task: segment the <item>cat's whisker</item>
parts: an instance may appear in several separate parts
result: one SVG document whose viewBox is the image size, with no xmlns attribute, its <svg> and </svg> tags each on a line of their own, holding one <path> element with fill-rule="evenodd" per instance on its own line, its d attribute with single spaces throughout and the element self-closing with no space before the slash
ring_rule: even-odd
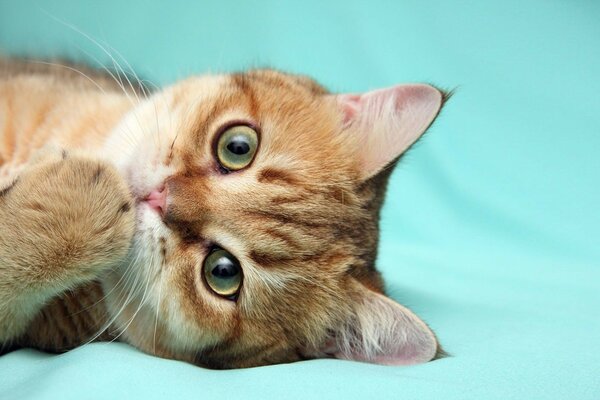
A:
<svg viewBox="0 0 600 400">
<path fill-rule="evenodd" d="M 121 332 L 121 328 L 114 325 L 121 315 L 137 296 L 139 289 L 139 275 L 132 270 L 127 279 L 127 283 L 119 293 L 119 302 L 121 305 L 119 309 L 111 321 L 110 326 L 114 327 L 114 332 Z M 132 264 L 135 268 L 136 263 Z"/>
<path fill-rule="evenodd" d="M 159 279 L 159 288 L 156 307 L 155 320 L 153 338 L 153 352 L 156 353 L 156 341 L 157 331 L 159 316 L 159 311 L 161 306 L 162 300 L 162 291 L 163 285 L 162 272 L 162 268 Z"/>
<path fill-rule="evenodd" d="M 131 65 L 119 51 L 105 41 L 103 41 L 104 46 L 109 49 L 117 55 L 120 59 L 125 64 L 133 78 L 135 79 L 144 99 L 148 99 L 147 93 L 137 74 Z M 133 86 L 128 76 L 128 74 L 120 64 L 114 59 L 117 64 L 118 69 L 119 68 L 126 79 L 130 87 L 135 94 L 139 103 L 139 97 L 137 91 Z"/>
<path fill-rule="evenodd" d="M 128 305 L 136 298 L 138 298 L 142 287 L 142 285 L 139 285 L 140 279 L 140 274 L 135 273 L 134 275 L 135 279 L 134 283 L 129 290 L 129 294 L 127 298 L 120 309 L 117 313 L 117 317 L 121 314 Z M 145 296 L 145 293 L 140 302 L 140 305 L 134 314 L 134 315 L 129 321 L 125 327 L 121 326 L 116 329 L 120 332 L 116 337 L 112 339 L 112 341 L 117 340 L 125 331 L 139 310 Z M 139 259 L 142 253 L 137 253 L 138 257 L 135 259 Z M 148 282 L 147 280 L 146 288 L 147 290 Z"/>
<path fill-rule="evenodd" d="M 104 324 L 101 327 L 94 335 L 83 344 L 89 344 L 93 342 L 100 337 L 103 333 L 109 329 L 118 318 L 121 313 L 130 302 L 130 298 L 132 294 L 132 290 L 129 290 L 127 299 L 125 301 L 122 305 L 118 312 Z M 134 266 L 139 260 L 139 254 L 138 252 L 134 258 L 133 258 L 125 269 L 123 276 L 127 276 L 126 282 L 124 288 L 128 285 L 131 277 L 137 275 L 133 273 Z M 120 291 L 119 296 L 123 295 L 123 290 Z"/>
<path fill-rule="evenodd" d="M 149 273 L 147 276 L 143 294 L 141 299 L 136 310 L 128 321 L 125 327 L 120 328 L 120 333 L 110 341 L 115 341 L 124 333 L 125 333 L 136 317 L 144 305 L 147 299 L 148 289 L 150 283 L 151 277 Z M 151 253 L 150 265 L 153 265 L 154 257 L 154 253 Z M 135 296 L 138 297 L 140 296 Z"/>
<path fill-rule="evenodd" d="M 117 315 L 115 315 L 115 317 L 110 318 L 97 330 L 95 334 L 91 336 L 85 341 L 81 344 L 84 345 L 89 344 L 96 341 L 96 340 L 106 332 L 109 332 L 109 330 L 112 325 L 115 321 L 117 317 Z"/>
<path fill-rule="evenodd" d="M 90 305 L 69 315 L 76 315 L 83 312 L 87 311 L 93 308 L 104 301 L 107 298 L 118 288 L 124 283 L 125 278 L 127 275 L 127 269 L 131 268 L 132 264 L 133 263 L 129 263 L 125 273 L 121 274 L 120 278 L 114 286 L 99 299 Z M 111 268 L 111 272 L 115 272 L 115 270 Z M 124 290 L 121 288 L 121 292 Z"/>
<path fill-rule="evenodd" d="M 86 74 L 82 71 L 76 68 L 69 66 L 57 63 L 42 61 L 32 60 L 28 60 L 28 62 L 35 64 L 39 64 L 44 65 L 53 66 L 66 69 L 74 72 L 79 74 L 85 78 L 93 84 L 104 94 L 106 94 L 105 90 L 93 78 Z"/>
</svg>

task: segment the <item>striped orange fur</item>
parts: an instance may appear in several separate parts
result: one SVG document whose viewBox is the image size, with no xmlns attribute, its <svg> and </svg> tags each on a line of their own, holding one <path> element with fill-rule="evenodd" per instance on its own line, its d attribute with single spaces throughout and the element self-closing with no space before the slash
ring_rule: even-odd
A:
<svg viewBox="0 0 600 400">
<path fill-rule="evenodd" d="M 441 351 L 433 333 L 416 315 L 383 295 L 383 282 L 375 267 L 378 241 L 378 221 L 388 178 L 396 159 L 432 123 L 445 97 L 431 87 L 415 86 L 361 96 L 333 96 L 311 79 L 269 70 L 189 78 L 146 97 L 137 87 L 123 88 L 95 70 L 54 67 L 45 67 L 4 59 L 0 63 L 0 343 L 7 349 L 25 346 L 60 352 L 94 340 L 120 339 L 152 354 L 215 368 L 245 367 L 319 357 L 335 357 L 387 364 L 404 364 L 427 361 Z M 227 174 L 215 159 L 216 135 L 232 123 L 250 125 L 259 133 L 259 147 L 250 167 Z M 243 283 L 236 301 L 214 295 L 202 277 L 202 263 L 215 245 L 235 255 L 243 271 Z M 380 102 L 381 110 L 411 107 L 404 118 L 416 118 L 412 136 L 403 147 L 375 143 L 358 130 L 381 129 L 388 117 L 369 111 Z M 147 199 L 160 188 L 166 197 L 158 212 Z"/>
</svg>

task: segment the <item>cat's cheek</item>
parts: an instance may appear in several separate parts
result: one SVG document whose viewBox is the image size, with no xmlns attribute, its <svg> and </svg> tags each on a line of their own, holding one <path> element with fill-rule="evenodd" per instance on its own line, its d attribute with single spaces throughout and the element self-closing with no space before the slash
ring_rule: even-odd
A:
<svg viewBox="0 0 600 400">
<path fill-rule="evenodd" d="M 188 299 L 181 297 L 184 295 L 181 287 L 174 282 L 170 283 L 172 296 L 165 298 L 163 305 L 163 309 L 165 313 L 163 317 L 164 325 L 164 344 L 171 352 L 181 354 L 176 358 L 181 358 L 190 353 L 194 354 L 205 349 L 215 345 L 223 340 L 229 334 L 228 330 L 216 329 L 213 318 L 206 318 L 205 309 L 190 310 Z M 227 314 L 222 314 L 222 319 L 227 320 Z M 163 283 L 167 286 L 167 281 Z"/>
<path fill-rule="evenodd" d="M 143 350 L 152 354 L 193 362 L 189 357 L 220 342 L 232 332 L 235 312 L 235 303 L 219 298 L 208 292 L 202 281 L 201 274 L 201 265 L 205 254 L 194 246 L 180 247 L 178 238 L 167 228 L 163 225 L 158 214 L 147 205 L 142 204 L 138 206 L 139 223 L 135 241 L 135 256 L 147 261 L 136 265 L 141 281 L 149 280 L 147 302 L 151 309 L 144 308 L 140 313 L 148 313 L 152 318 L 152 329 L 148 331 L 132 325 L 132 330 L 127 336 L 127 341 Z M 155 340 L 153 330 L 156 323 L 157 331 Z M 135 320 L 141 321 L 145 319 L 141 316 Z"/>
</svg>

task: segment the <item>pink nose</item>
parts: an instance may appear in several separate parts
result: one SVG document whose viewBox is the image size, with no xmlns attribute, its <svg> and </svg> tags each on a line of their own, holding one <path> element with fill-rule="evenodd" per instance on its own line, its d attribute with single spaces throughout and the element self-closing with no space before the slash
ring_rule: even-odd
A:
<svg viewBox="0 0 600 400">
<path fill-rule="evenodd" d="M 167 190 L 165 187 L 161 187 L 150 192 L 148 196 L 144 200 L 148 205 L 162 215 L 166 211 Z"/>
</svg>

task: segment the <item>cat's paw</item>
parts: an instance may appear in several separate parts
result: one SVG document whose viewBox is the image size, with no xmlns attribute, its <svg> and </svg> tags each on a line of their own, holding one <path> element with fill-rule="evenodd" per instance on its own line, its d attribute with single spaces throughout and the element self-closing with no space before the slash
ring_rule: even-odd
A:
<svg viewBox="0 0 600 400">
<path fill-rule="evenodd" d="M 105 267 L 113 266 L 125 257 L 130 246 L 135 224 L 134 202 L 125 182 L 111 165 L 102 161 L 76 155 L 71 155 L 65 151 L 52 151 L 37 157 L 10 186 L 4 188 L 0 202 L 1 215 L 0 229 L 6 237 L 21 253 L 23 262 L 32 265 L 45 265 L 49 268 L 76 269 L 82 274 L 93 274 Z"/>
</svg>

